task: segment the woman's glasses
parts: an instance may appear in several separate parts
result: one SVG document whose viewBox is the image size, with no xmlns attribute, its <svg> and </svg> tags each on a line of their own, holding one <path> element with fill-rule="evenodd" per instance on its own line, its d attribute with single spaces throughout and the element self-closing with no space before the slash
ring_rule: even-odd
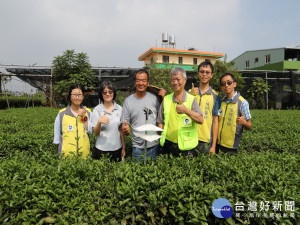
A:
<svg viewBox="0 0 300 225">
<path fill-rule="evenodd" d="M 83 96 L 83 94 L 70 94 L 76 98 L 82 98 Z"/>
</svg>

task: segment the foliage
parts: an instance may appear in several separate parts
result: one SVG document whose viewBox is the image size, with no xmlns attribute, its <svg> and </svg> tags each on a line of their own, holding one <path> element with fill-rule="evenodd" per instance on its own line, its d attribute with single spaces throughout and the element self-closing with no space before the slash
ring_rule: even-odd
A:
<svg viewBox="0 0 300 225">
<path fill-rule="evenodd" d="M 53 87 L 55 99 L 56 101 L 65 102 L 69 87 L 73 84 L 77 83 L 82 85 L 85 90 L 89 90 L 94 88 L 95 82 L 95 77 L 92 71 L 91 65 L 90 65 L 88 57 L 86 53 L 77 53 L 73 50 L 66 50 L 62 56 L 56 56 L 52 62 L 53 66 Z"/>
<path fill-rule="evenodd" d="M 45 151 L 38 160 L 23 153 L 16 153 L 13 158 L 0 160 L 0 186 L 0 222 L 10 224 L 26 223 L 35 224 L 48 217 L 53 218 L 58 224 L 79 224 L 83 223 L 94 224 L 154 224 L 227 224 L 224 220 L 215 218 L 211 212 L 211 206 L 214 200 L 222 197 L 228 199 L 233 205 L 237 202 L 244 202 L 247 208 L 249 201 L 300 201 L 297 191 L 300 176 L 295 172 L 299 169 L 299 161 L 292 155 L 288 154 L 280 155 L 272 152 L 260 153 L 251 155 L 243 154 L 231 157 L 224 155 L 220 155 L 210 159 L 203 155 L 197 158 L 168 158 L 162 155 L 156 163 L 150 163 L 145 165 L 127 161 L 123 163 L 111 163 L 106 158 L 97 161 L 68 159 L 64 160 L 55 159 L 52 155 Z M 244 218 L 242 220 L 257 224 L 280 222 L 296 222 L 292 218 L 280 219 Z M 300 210 L 296 207 L 296 217 Z"/>
<path fill-rule="evenodd" d="M 236 90 L 240 92 L 243 89 L 245 81 L 244 80 L 241 73 L 234 67 L 234 62 L 226 62 L 218 60 L 217 59 L 214 65 L 214 76 L 211 81 L 211 85 L 215 90 L 219 90 L 220 84 L 220 77 L 225 73 L 229 73 L 233 74 L 237 83 L 237 85 Z"/>
<path fill-rule="evenodd" d="M 244 131 L 242 139 L 240 145 L 240 150 L 250 152 L 259 152 L 272 151 L 278 154 L 282 153 L 295 154 L 300 154 L 300 141 L 299 137 L 300 131 L 300 110 L 251 110 L 252 119 L 252 129 L 249 131 Z"/>
<path fill-rule="evenodd" d="M 4 84 L 5 84 L 12 80 L 12 77 L 10 76 L 5 76 L 1 75 L 0 78 L 0 93 L 4 93 L 2 92 L 7 90 L 2 90 L 2 85 L 4 88 Z"/>
<path fill-rule="evenodd" d="M 270 85 L 266 83 L 264 79 L 260 78 L 254 80 L 253 81 L 250 87 L 247 91 L 247 92 L 250 96 L 248 99 L 249 102 L 251 107 L 253 108 L 257 108 L 264 109 L 266 105 L 265 98 L 265 93 L 268 91 L 270 91 Z"/>
<path fill-rule="evenodd" d="M 229 224 L 226 220 L 216 218 L 211 211 L 212 202 L 221 197 L 229 200 L 234 208 L 235 202 L 244 202 L 247 209 L 250 201 L 270 201 L 271 206 L 273 201 L 295 201 L 295 219 L 291 217 L 257 218 L 242 217 L 242 223 L 247 224 L 296 224 L 300 215 L 298 187 L 300 180 L 299 172 L 300 126 L 300 110 L 278 111 L 263 111 L 255 110 L 251 111 L 253 127 L 251 131 L 245 131 L 242 139 L 240 152 L 235 157 L 221 154 L 210 158 L 205 155 L 201 155 L 196 158 L 170 158 L 166 156 L 159 156 L 156 163 L 144 164 L 131 162 L 129 153 L 125 162 L 118 163 L 112 162 L 105 158 L 100 160 L 77 160 L 73 158 L 60 159 L 56 156 L 57 146 L 52 144 L 53 136 L 53 126 L 58 110 L 50 108 L 28 108 L 0 111 L 0 152 L 0 220 L 0 224 L 41 224 L 53 221 L 58 224 L 199 224 Z M 277 213 L 271 207 L 268 213 Z M 236 223 L 240 223 L 237 218 L 232 217 Z"/>
<path fill-rule="evenodd" d="M 164 88 L 167 92 L 169 94 L 173 92 L 171 85 L 170 73 L 171 69 L 165 68 L 160 68 L 150 67 L 148 71 L 149 72 L 150 80 L 150 85 L 156 86 L 160 88 Z"/>
<path fill-rule="evenodd" d="M 53 142 L 53 138 L 54 120 L 58 113 L 58 109 L 50 108 L 35 107 L 35 108 L 10 109 L 8 110 L 0 111 L 0 115 L 2 118 L 0 124 L 0 155 L 4 155 L 8 156 L 12 155 L 17 151 L 25 151 L 32 155 L 39 155 L 45 149 L 53 153 L 57 153 L 57 147 L 49 144 Z"/>
<path fill-rule="evenodd" d="M 125 98 L 124 94 L 119 90 L 118 90 L 116 94 L 116 98 L 115 99 L 116 103 L 122 106 L 124 102 Z"/>
<path fill-rule="evenodd" d="M 13 108 L 20 108 L 36 106 L 45 106 L 46 104 L 46 99 L 43 97 L 32 95 L 34 96 L 9 96 L 6 98 L 5 96 L 1 96 L 0 99 L 0 109 L 4 109 L 8 108 L 7 103 L 7 99 L 9 102 L 9 106 Z"/>
</svg>

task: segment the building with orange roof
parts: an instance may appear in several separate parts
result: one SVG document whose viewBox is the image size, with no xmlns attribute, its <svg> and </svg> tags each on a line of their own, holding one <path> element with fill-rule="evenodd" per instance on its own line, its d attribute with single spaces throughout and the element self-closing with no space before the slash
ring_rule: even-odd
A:
<svg viewBox="0 0 300 225">
<path fill-rule="evenodd" d="M 138 61 L 144 61 L 144 67 L 154 66 L 157 68 L 171 68 L 179 66 L 183 68 L 187 71 L 194 71 L 194 66 L 199 64 L 204 61 L 210 61 L 213 65 L 217 59 L 224 57 L 224 54 L 220 53 L 205 52 L 197 51 L 194 49 L 184 50 L 165 48 L 160 48 L 153 47 L 138 57 Z"/>
</svg>

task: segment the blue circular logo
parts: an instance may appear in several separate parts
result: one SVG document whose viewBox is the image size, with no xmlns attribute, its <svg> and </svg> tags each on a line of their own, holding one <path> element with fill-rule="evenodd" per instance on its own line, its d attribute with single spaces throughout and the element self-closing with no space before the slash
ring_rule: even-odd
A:
<svg viewBox="0 0 300 225">
<path fill-rule="evenodd" d="M 226 199 L 222 198 L 218 198 L 220 199 L 215 200 L 212 205 L 212 211 L 215 216 L 219 218 L 230 218 L 233 214 L 233 208 L 231 207 L 231 203 Z"/>
</svg>

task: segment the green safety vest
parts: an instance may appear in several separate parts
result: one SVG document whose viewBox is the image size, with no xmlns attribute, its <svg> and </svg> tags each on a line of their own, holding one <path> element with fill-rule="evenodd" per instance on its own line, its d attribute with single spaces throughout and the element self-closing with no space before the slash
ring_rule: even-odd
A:
<svg viewBox="0 0 300 225">
<path fill-rule="evenodd" d="M 197 124 L 189 117 L 185 114 L 177 114 L 176 109 L 177 108 L 172 107 L 173 101 L 173 97 L 174 93 L 172 93 L 164 97 L 163 101 L 164 113 L 164 131 L 162 132 L 162 136 L 160 140 L 161 147 L 162 146 L 164 146 L 165 141 L 166 137 L 169 141 L 169 138 L 166 136 L 168 132 L 168 126 L 173 124 L 169 124 L 169 122 L 171 123 L 173 122 L 169 120 L 173 117 L 173 119 L 175 115 L 178 119 L 178 130 L 176 135 L 178 135 L 178 146 L 180 150 L 190 150 L 194 148 L 198 145 L 198 141 Z M 187 108 L 192 109 L 192 105 L 195 98 L 191 95 L 187 93 L 186 94 L 186 99 L 183 103 Z"/>
</svg>

